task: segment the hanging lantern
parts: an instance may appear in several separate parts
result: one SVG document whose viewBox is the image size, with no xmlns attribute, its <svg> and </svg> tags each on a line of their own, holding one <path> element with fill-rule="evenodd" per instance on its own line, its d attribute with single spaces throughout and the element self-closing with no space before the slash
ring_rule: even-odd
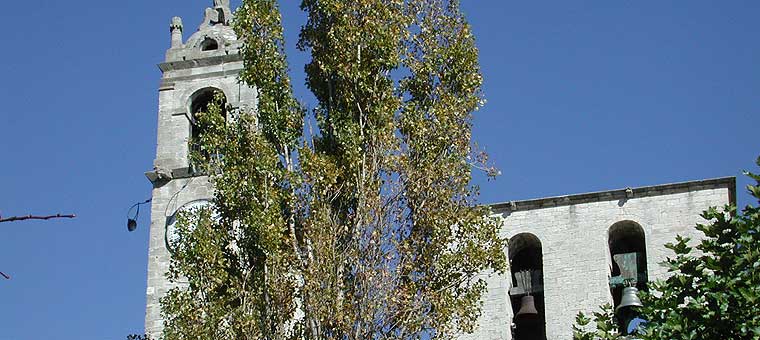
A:
<svg viewBox="0 0 760 340">
<path fill-rule="evenodd" d="M 151 202 L 151 199 L 148 199 L 147 201 L 135 203 L 128 211 L 127 215 L 128 219 L 127 226 L 129 232 L 133 232 L 137 227 L 137 221 L 139 216 L 140 208 L 141 205 Z M 130 217 L 131 213 L 136 207 L 136 211 L 134 215 Z"/>
<path fill-rule="evenodd" d="M 137 222 L 135 219 L 129 218 L 127 223 L 128 231 L 132 232 L 133 231 L 137 228 Z"/>
</svg>

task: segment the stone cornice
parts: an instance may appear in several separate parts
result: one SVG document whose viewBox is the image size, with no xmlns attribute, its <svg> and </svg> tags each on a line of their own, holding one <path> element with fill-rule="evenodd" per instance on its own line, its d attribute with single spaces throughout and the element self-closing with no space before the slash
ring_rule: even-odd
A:
<svg viewBox="0 0 760 340">
<path fill-rule="evenodd" d="M 725 177 L 718 178 L 676 183 L 660 185 L 595 192 L 562 196 L 496 203 L 488 205 L 495 213 L 530 210 L 552 207 L 572 205 L 586 203 L 620 200 L 625 200 L 646 197 L 665 195 L 693 191 L 722 188 L 727 188 L 729 191 L 729 203 L 736 204 L 736 177 Z"/>
<path fill-rule="evenodd" d="M 159 86 L 159 91 L 169 90 L 173 90 L 175 82 L 186 81 L 190 81 L 200 79 L 219 77 L 235 76 L 239 76 L 240 70 L 238 69 L 229 69 L 221 71 L 215 72 L 211 72 L 200 74 L 185 76 L 170 77 L 166 78 L 162 78 L 161 82 Z"/>
<path fill-rule="evenodd" d="M 233 62 L 240 61 L 243 59 L 240 53 L 233 54 L 213 56 L 202 58 L 197 58 L 186 60 L 171 61 L 158 64 L 159 69 L 163 72 L 194 68 L 199 67 L 204 67 L 218 65 Z"/>
</svg>

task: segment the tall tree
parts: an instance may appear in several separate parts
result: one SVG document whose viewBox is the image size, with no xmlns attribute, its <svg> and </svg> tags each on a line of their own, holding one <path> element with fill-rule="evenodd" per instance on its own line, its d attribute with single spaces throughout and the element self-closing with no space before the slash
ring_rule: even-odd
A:
<svg viewBox="0 0 760 340">
<path fill-rule="evenodd" d="M 760 207 L 748 205 L 737 215 L 737 207 L 729 205 L 721 209 L 714 207 L 704 212 L 701 216 L 708 222 L 695 227 L 705 235 L 694 248 L 689 245 L 689 239 L 678 236 L 674 242 L 665 246 L 676 254 L 664 262 L 671 274 L 666 279 L 650 283 L 649 293 L 644 293 L 641 298 L 644 305 L 640 316 L 649 322 L 636 338 L 647 339 L 760 339 L 760 237 Z M 594 313 L 595 325 L 589 325 L 593 319 L 579 313 L 573 339 L 582 340 L 607 339 L 624 339 L 617 330 L 615 317 L 610 306 L 604 306 L 601 312 Z M 747 186 L 751 196 L 760 200 L 760 175 L 746 172 L 757 184 Z M 760 167 L 760 157 L 756 163 Z"/>
<path fill-rule="evenodd" d="M 235 29 L 245 43 L 242 80 L 260 90 L 257 112 L 240 112 L 235 120 L 225 120 L 223 102 L 214 103 L 198 119 L 204 127 L 196 160 L 203 163 L 216 189 L 212 207 L 180 216 L 169 278 L 183 284 L 162 299 L 166 339 L 383 339 L 454 338 L 457 333 L 472 331 L 481 307 L 480 298 L 487 287 L 481 273 L 505 270 L 505 240 L 498 237 L 499 223 L 476 203 L 477 189 L 470 184 L 472 167 L 484 168 L 484 157 L 472 149 L 472 114 L 482 105 L 481 76 L 474 38 L 457 0 L 356 0 L 303 0 L 301 7 L 309 17 L 302 29 L 298 47 L 311 53 L 312 59 L 306 66 L 307 84 L 318 100 L 313 111 L 318 130 L 303 137 L 304 111 L 293 95 L 288 78 L 279 10 L 275 0 L 245 0 L 236 14 Z"/>
</svg>

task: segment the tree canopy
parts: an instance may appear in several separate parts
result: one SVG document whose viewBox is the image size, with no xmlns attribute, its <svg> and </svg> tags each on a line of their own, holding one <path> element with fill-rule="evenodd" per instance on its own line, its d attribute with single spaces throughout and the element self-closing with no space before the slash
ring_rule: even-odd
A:
<svg viewBox="0 0 760 340">
<path fill-rule="evenodd" d="M 168 278 L 179 285 L 161 299 L 166 339 L 449 339 L 474 329 L 486 287 L 484 273 L 503 272 L 508 264 L 503 253 L 507 241 L 499 237 L 499 222 L 476 202 L 478 189 L 470 184 L 472 167 L 496 173 L 486 165 L 487 157 L 472 146 L 472 114 L 483 105 L 481 74 L 474 37 L 457 0 L 303 0 L 301 6 L 308 18 L 301 31 L 298 47 L 310 53 L 306 83 L 318 101 L 310 111 L 295 99 L 289 78 L 279 8 L 275 0 L 245 0 L 235 15 L 235 30 L 244 43 L 242 81 L 258 89 L 258 104 L 253 112 L 237 112 L 231 120 L 221 98 L 197 116 L 203 132 L 194 142 L 201 147 L 192 157 L 210 177 L 215 189 L 211 206 L 180 215 Z M 317 127 L 306 127 L 312 120 Z"/>
</svg>

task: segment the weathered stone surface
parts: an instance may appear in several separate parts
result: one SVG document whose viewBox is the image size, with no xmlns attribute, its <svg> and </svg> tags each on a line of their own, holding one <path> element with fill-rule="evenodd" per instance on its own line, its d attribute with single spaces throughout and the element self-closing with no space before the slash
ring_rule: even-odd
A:
<svg viewBox="0 0 760 340">
<path fill-rule="evenodd" d="M 613 303 L 609 287 L 611 260 L 608 245 L 608 230 L 614 223 L 631 220 L 644 228 L 647 256 L 647 267 L 650 280 L 666 277 L 667 270 L 658 264 L 673 254 L 663 245 L 674 240 L 677 234 L 699 239 L 700 235 L 693 227 L 704 220 L 698 215 L 710 206 L 723 206 L 735 200 L 735 178 L 707 180 L 622 190 L 493 204 L 494 213 L 503 219 L 502 237 L 511 237 L 525 232 L 537 236 L 542 246 L 547 339 L 570 339 L 575 315 L 580 311 L 588 312 L 596 310 L 602 303 Z M 480 319 L 478 332 L 461 337 L 463 339 L 496 340 L 511 339 L 512 308 L 508 292 L 512 283 L 511 274 L 489 278 L 489 290 L 484 299 L 484 311 Z"/>
<path fill-rule="evenodd" d="M 154 170 L 149 174 L 156 179 L 153 184 L 149 249 L 148 276 L 145 327 L 146 333 L 157 339 L 163 328 L 163 322 L 161 318 L 159 300 L 172 287 L 165 277 L 169 265 L 170 255 L 166 245 L 166 228 L 168 219 L 180 208 L 189 202 L 212 197 L 213 191 L 207 177 L 200 177 L 189 171 L 188 140 L 191 134 L 190 108 L 193 95 L 200 91 L 211 88 L 223 92 L 229 104 L 235 107 L 255 107 L 257 91 L 239 82 L 238 75 L 243 66 L 239 53 L 240 44 L 231 28 L 224 23 L 211 23 L 191 36 L 186 43 L 182 43 L 182 22 L 176 17 L 171 24 L 172 43 L 164 63 L 158 65 L 163 74 L 159 90 L 158 124 L 156 157 L 154 161 Z M 218 42 L 218 50 L 201 51 L 201 43 L 208 38 Z M 229 14 L 229 2 L 215 0 L 214 9 L 222 5 Z"/>
</svg>

